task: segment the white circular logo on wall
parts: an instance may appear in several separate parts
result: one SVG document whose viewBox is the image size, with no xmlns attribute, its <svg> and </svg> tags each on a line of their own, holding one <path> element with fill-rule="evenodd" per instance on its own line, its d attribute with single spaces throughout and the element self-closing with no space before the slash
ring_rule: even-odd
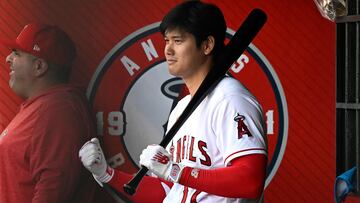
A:
<svg viewBox="0 0 360 203">
<path fill-rule="evenodd" d="M 163 37 L 159 31 L 159 23 L 155 23 L 142 28 L 131 34 L 117 44 L 104 58 L 96 70 L 91 80 L 87 91 L 87 95 L 96 113 L 98 134 L 102 139 L 105 153 L 111 166 L 130 173 L 135 173 L 138 169 L 139 156 L 144 148 L 150 144 L 159 144 L 164 135 L 168 117 L 172 109 L 184 95 L 184 85 L 181 79 L 169 74 L 163 51 L 165 45 Z M 230 68 L 229 74 L 240 81 L 257 97 L 263 108 L 266 120 L 268 141 L 268 156 L 269 160 L 265 187 L 271 182 L 282 160 L 286 146 L 288 127 L 288 114 L 285 96 L 278 78 L 270 63 L 260 51 L 252 43 L 247 49 Z M 234 32 L 228 28 L 226 36 L 228 40 L 233 36 Z"/>
</svg>

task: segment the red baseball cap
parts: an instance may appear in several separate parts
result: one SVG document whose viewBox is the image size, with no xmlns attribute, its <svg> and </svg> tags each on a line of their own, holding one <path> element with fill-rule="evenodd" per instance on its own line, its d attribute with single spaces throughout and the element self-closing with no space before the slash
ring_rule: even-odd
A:
<svg viewBox="0 0 360 203">
<path fill-rule="evenodd" d="M 11 49 L 17 49 L 31 54 L 37 57 L 45 59 L 46 61 L 54 63 L 60 65 L 71 65 L 76 56 L 76 50 L 74 42 L 71 39 L 64 31 L 59 28 L 55 26 L 45 24 L 35 23 L 31 23 L 26 25 L 20 33 L 15 40 L 6 40 L 0 39 L 0 43 L 7 47 Z"/>
</svg>

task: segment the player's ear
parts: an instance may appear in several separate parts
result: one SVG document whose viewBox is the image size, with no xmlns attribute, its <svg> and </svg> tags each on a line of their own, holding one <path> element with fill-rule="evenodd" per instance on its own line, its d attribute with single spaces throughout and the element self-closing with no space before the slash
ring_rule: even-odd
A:
<svg viewBox="0 0 360 203">
<path fill-rule="evenodd" d="M 208 36 L 206 40 L 203 41 L 202 46 L 203 53 L 206 55 L 209 55 L 212 51 L 215 45 L 215 40 L 213 36 Z"/>
</svg>

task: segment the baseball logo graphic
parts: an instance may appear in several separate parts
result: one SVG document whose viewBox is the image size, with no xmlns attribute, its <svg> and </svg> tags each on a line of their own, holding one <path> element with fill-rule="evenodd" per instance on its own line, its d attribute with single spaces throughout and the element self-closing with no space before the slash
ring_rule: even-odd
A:
<svg viewBox="0 0 360 203">
<path fill-rule="evenodd" d="M 238 139 L 240 139 L 244 136 L 242 135 L 252 136 L 249 130 L 248 129 L 248 128 L 244 122 L 245 118 L 243 115 L 237 114 L 234 119 L 235 123 L 236 121 L 238 125 L 237 129 L 238 127 Z"/>
<path fill-rule="evenodd" d="M 135 173 L 139 167 L 139 157 L 142 151 L 147 145 L 160 143 L 165 134 L 168 117 L 172 109 L 184 95 L 184 85 L 181 79 L 169 74 L 164 54 L 165 41 L 159 30 L 159 22 L 142 28 L 129 35 L 113 47 L 103 59 L 95 71 L 88 87 L 87 94 L 88 98 L 96 112 L 97 124 L 97 133 L 103 141 L 104 151 L 109 164 L 126 172 Z M 286 147 L 288 128 L 288 114 L 285 96 L 280 82 L 271 64 L 255 45 L 251 44 L 247 49 L 230 68 L 229 74 L 243 83 L 257 98 L 263 108 L 269 147 L 268 152 L 269 164 L 268 162 L 266 186 L 270 183 L 280 165 Z M 228 28 L 226 38 L 230 39 L 235 32 Z"/>
</svg>

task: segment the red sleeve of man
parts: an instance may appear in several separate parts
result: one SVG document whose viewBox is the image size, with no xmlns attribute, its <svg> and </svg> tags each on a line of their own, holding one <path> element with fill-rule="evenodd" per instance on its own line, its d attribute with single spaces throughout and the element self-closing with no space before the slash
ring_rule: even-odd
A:
<svg viewBox="0 0 360 203">
<path fill-rule="evenodd" d="M 181 176 L 179 183 L 186 186 L 215 195 L 233 198 L 240 198 L 257 199 L 261 197 L 263 190 L 266 174 L 267 157 L 262 154 L 252 154 L 239 157 L 231 161 L 231 166 L 211 170 L 197 169 L 189 167 L 185 167 Z"/>
<path fill-rule="evenodd" d="M 85 176 L 81 173 L 83 168 L 78 158 L 78 151 L 83 143 L 91 137 L 91 130 L 87 129 L 92 124 L 89 120 L 89 115 L 86 115 L 87 111 L 84 107 L 83 103 L 76 103 L 82 101 L 72 100 L 75 98 L 70 95 L 70 98 L 60 95 L 50 99 L 45 100 L 40 110 L 36 126 L 34 127 L 33 132 L 31 147 L 29 154 L 30 170 L 33 180 L 36 184 L 32 203 L 59 203 L 72 201 L 79 192 L 79 187 L 88 187 L 85 185 L 80 185 L 80 178 Z M 88 196 L 91 197 L 93 191 L 88 191 Z M 87 200 L 82 201 L 87 203 Z"/>
</svg>

